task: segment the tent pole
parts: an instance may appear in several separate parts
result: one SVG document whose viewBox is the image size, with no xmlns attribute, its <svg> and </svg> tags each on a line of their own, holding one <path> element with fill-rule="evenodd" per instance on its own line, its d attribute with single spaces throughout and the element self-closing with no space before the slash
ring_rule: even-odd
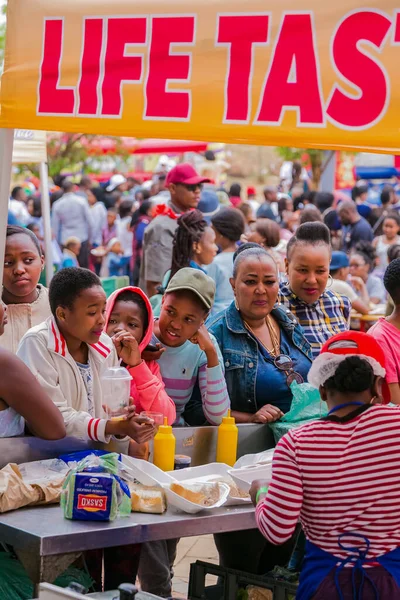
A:
<svg viewBox="0 0 400 600">
<path fill-rule="evenodd" d="M 4 261 L 5 250 L 6 230 L 8 219 L 8 210 L 10 195 L 10 189 L 14 135 L 14 129 L 7 129 L 1 128 L 0 131 L 0 283 L 3 279 Z"/>
<path fill-rule="evenodd" d="M 41 205 L 44 231 L 45 253 L 46 277 L 46 285 L 49 286 L 53 275 L 52 237 L 51 222 L 50 211 L 50 203 L 48 179 L 48 167 L 46 162 L 41 162 L 40 165 L 41 200 Z"/>
</svg>

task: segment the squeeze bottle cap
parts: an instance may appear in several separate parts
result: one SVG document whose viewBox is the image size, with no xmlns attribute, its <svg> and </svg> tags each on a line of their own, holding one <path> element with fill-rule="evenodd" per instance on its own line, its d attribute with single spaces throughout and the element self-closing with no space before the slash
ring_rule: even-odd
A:
<svg viewBox="0 0 400 600">
<path fill-rule="evenodd" d="M 235 420 L 234 417 L 231 417 L 231 411 L 229 408 L 227 416 L 223 417 L 222 421 L 224 425 L 225 424 L 229 425 L 233 425 L 235 424 Z"/>
<path fill-rule="evenodd" d="M 169 426 L 168 423 L 168 418 L 166 417 L 164 417 L 164 424 L 159 427 L 158 432 L 159 433 L 168 434 L 172 434 L 172 426 Z"/>
</svg>

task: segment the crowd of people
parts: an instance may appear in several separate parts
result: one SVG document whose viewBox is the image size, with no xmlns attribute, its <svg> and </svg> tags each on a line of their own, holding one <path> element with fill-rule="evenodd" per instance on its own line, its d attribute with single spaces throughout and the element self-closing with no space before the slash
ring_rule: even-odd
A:
<svg viewBox="0 0 400 600">
<path fill-rule="evenodd" d="M 254 483 L 252 489 L 259 529 L 255 544 L 260 550 L 254 561 L 255 572 L 265 572 L 264 551 L 294 538 L 299 518 L 307 541 L 298 598 L 346 598 L 362 587 L 359 598 L 400 598 L 400 521 L 393 504 L 400 490 L 398 474 L 400 412 L 386 403 L 400 404 L 400 219 L 397 198 L 392 190 L 384 187 L 379 208 L 368 204 L 368 190 L 360 183 L 347 199 L 332 193 L 309 191 L 296 165 L 285 193 L 267 186 L 259 203 L 254 187 L 244 192 L 238 183 L 225 192 L 184 162 L 156 175 L 148 186 L 116 173 L 103 190 L 85 176 L 77 186 L 67 178 L 51 198 L 56 271 L 48 290 L 40 283 L 44 264 L 43 227 L 37 198 L 27 198 L 23 187 L 14 188 L 9 206 L 11 223 L 7 229 L 0 323 L 0 365 L 14 376 L 0 382 L 0 437 L 20 435 L 26 429 L 44 438 L 57 439 L 65 435 L 108 443 L 113 436 L 128 439 L 130 455 L 148 459 L 148 442 L 155 434 L 155 424 L 141 415 L 142 410 L 162 413 L 175 426 L 219 425 L 230 408 L 237 423 L 273 423 L 291 410 L 294 383 L 311 382 L 329 407 L 329 416 L 284 435 L 275 452 L 272 484 Z M 130 579 L 138 572 L 143 590 L 169 598 L 177 539 L 146 544 L 131 554 L 141 561 L 131 566 Z M 112 421 L 105 416 L 101 376 L 105 367 L 124 364 L 132 376 L 131 395 L 134 403 L 122 421 Z M 99 276 L 126 275 L 130 283 L 107 298 Z M 355 331 L 363 314 L 385 315 L 366 334 Z M 222 539 L 215 538 L 224 566 L 237 566 L 237 560 Z"/>
</svg>

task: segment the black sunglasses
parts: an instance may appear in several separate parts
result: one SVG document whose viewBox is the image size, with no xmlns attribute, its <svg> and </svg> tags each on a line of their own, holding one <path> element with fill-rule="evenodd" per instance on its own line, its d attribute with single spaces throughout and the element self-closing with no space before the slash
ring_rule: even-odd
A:
<svg viewBox="0 0 400 600">
<path fill-rule="evenodd" d="M 294 371 L 292 359 L 288 356 L 283 354 L 279 354 L 274 360 L 274 365 L 281 371 L 285 372 L 286 376 L 286 383 L 289 387 L 295 381 L 299 384 L 304 383 L 304 379 L 303 379 L 302 375 Z"/>
<path fill-rule="evenodd" d="M 196 190 L 200 189 L 200 192 L 203 188 L 203 184 L 186 184 L 182 183 L 178 185 L 181 185 L 191 192 L 195 192 Z"/>
</svg>

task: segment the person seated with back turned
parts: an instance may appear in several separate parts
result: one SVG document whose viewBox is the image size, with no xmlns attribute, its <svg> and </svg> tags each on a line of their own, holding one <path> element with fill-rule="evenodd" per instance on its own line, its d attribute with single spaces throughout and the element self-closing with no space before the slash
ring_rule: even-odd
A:
<svg viewBox="0 0 400 600">
<path fill-rule="evenodd" d="M 280 545 L 290 538 L 300 520 L 307 539 L 306 552 L 296 597 L 300 600 L 332 600 L 336 599 L 385 600 L 400 598 L 400 515 L 394 499 L 400 495 L 400 409 L 382 405 L 389 401 L 389 392 L 381 380 L 385 375 L 385 355 L 378 342 L 371 336 L 358 332 L 344 332 L 333 337 L 325 343 L 309 372 L 309 382 L 318 389 L 329 410 L 328 416 L 291 430 L 280 440 L 274 452 L 271 481 L 254 481 L 250 490 L 256 509 L 256 521 L 261 532 L 273 544 Z"/>
</svg>

